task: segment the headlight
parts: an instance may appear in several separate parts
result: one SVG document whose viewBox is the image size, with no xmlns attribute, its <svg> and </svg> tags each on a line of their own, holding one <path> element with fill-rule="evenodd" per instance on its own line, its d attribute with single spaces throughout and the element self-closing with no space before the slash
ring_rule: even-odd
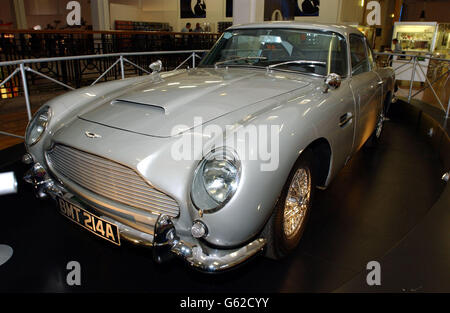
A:
<svg viewBox="0 0 450 313">
<path fill-rule="evenodd" d="M 197 208 L 204 211 L 220 209 L 229 201 L 234 194 L 238 186 L 240 177 L 240 162 L 235 152 L 225 148 L 219 148 L 210 152 L 199 164 L 195 172 L 191 194 L 192 201 Z"/>
<path fill-rule="evenodd" d="M 45 106 L 38 111 L 33 118 L 29 124 L 27 128 L 26 135 L 26 143 L 30 146 L 36 143 L 41 139 L 42 135 L 45 131 L 49 122 L 51 116 L 51 112 L 49 106 Z"/>
</svg>

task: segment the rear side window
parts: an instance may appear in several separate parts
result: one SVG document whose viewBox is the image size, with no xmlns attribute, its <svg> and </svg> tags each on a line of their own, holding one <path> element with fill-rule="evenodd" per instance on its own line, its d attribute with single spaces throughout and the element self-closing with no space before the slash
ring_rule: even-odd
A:
<svg viewBox="0 0 450 313">
<path fill-rule="evenodd" d="M 376 64 L 375 65 L 374 58 L 372 49 L 368 44 L 366 39 L 366 48 L 368 56 L 369 66 L 370 64 L 370 69 L 374 69 Z"/>
<path fill-rule="evenodd" d="M 366 72 L 370 70 L 367 54 L 365 42 L 363 37 L 355 35 L 350 35 L 350 51 L 351 55 L 352 75 L 357 75 Z"/>
</svg>

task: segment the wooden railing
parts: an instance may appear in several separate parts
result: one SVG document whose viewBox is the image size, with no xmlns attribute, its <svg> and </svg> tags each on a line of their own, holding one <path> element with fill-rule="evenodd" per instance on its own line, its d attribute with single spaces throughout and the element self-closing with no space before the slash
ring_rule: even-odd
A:
<svg viewBox="0 0 450 313">
<path fill-rule="evenodd" d="M 187 50 L 205 50 L 210 49 L 220 34 L 216 33 L 188 33 L 172 32 L 150 31 L 101 31 L 79 30 L 42 30 L 38 31 L 30 30 L 0 30 L 0 61 L 5 61 L 34 58 L 53 57 L 128 52 L 166 51 Z"/>
</svg>

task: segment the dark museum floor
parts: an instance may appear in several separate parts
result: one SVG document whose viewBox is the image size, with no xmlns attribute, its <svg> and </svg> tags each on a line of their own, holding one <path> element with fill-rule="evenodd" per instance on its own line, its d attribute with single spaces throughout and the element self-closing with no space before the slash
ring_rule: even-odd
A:
<svg viewBox="0 0 450 313">
<path fill-rule="evenodd" d="M 447 259 L 427 261 L 427 255 L 409 255 L 399 252 L 395 258 L 399 266 L 392 266 L 392 255 L 408 235 L 424 221 L 445 186 L 440 179 L 443 169 L 439 160 L 427 142 L 417 134 L 413 127 L 399 120 L 393 119 L 386 123 L 381 144 L 375 148 L 366 148 L 357 153 L 326 191 L 317 191 L 311 218 L 300 246 L 293 255 L 279 262 L 258 257 L 234 271 L 215 275 L 203 274 L 190 269 L 177 259 L 161 265 L 153 263 L 150 250 L 129 245 L 119 248 L 101 240 L 70 222 L 58 213 L 52 201 L 38 201 L 32 193 L 31 188 L 20 183 L 20 194 L 1 197 L 0 202 L 0 244 L 6 244 L 14 248 L 14 254 L 10 260 L 0 267 L 0 292 L 65 292 L 92 291 L 107 292 L 111 291 L 156 292 L 321 292 L 422 291 L 450 291 Z M 370 287 L 366 284 L 366 263 L 373 260 L 379 261 L 381 265 L 382 286 Z M 67 263 L 73 260 L 81 263 L 81 286 L 66 286 Z M 418 273 L 415 268 L 420 262 L 437 270 L 441 267 L 445 271 L 439 276 L 430 278 Z M 14 170 L 19 178 L 27 167 L 17 162 L 4 167 L 0 171 Z M 434 238 L 434 240 L 449 240 L 447 232 L 447 238 Z M 436 271 L 430 271 L 428 275 L 435 275 Z"/>
</svg>

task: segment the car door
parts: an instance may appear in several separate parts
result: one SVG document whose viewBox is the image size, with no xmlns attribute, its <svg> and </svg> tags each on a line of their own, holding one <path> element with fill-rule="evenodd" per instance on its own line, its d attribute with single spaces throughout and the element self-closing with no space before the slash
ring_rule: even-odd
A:
<svg viewBox="0 0 450 313">
<path fill-rule="evenodd" d="M 376 79 L 377 79 L 375 95 L 378 97 L 379 101 L 377 101 L 378 105 L 377 116 L 382 112 L 384 104 L 384 93 L 386 92 L 385 88 L 388 87 L 383 84 L 386 83 L 386 79 L 383 80 L 383 76 L 380 72 L 380 68 L 377 66 L 373 56 L 374 55 L 372 49 L 369 44 L 369 43 L 366 37 L 365 39 L 367 52 L 368 52 L 369 65 L 371 69 L 376 75 Z"/>
<path fill-rule="evenodd" d="M 333 91 L 328 93 L 334 103 L 334 107 L 332 111 L 336 122 L 329 125 L 329 132 L 333 134 L 333 145 L 340 148 L 335 149 L 334 161 L 338 168 L 342 166 L 350 159 L 354 148 L 355 126 L 356 105 L 352 96 L 352 92 L 350 87 L 351 77 L 349 74 L 348 50 L 347 41 L 339 36 L 334 36 L 329 46 L 331 50 L 327 52 L 331 60 L 327 63 L 328 67 L 327 72 L 340 75 L 342 79 L 340 87 Z"/>
<path fill-rule="evenodd" d="M 354 151 L 357 151 L 366 141 L 370 136 L 375 128 L 378 116 L 379 108 L 381 104 L 380 80 L 378 75 L 373 70 L 373 61 L 370 60 L 371 55 L 368 50 L 365 37 L 351 33 L 349 38 L 352 73 L 350 84 L 356 106 L 356 111 Z"/>
</svg>

